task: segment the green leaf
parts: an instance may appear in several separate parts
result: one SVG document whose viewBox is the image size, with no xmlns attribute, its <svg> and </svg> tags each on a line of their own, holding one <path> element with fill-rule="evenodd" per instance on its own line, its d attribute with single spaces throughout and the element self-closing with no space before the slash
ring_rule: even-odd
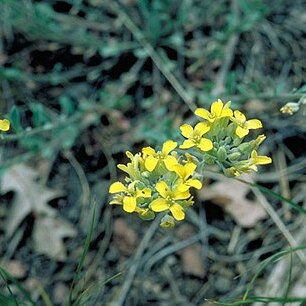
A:
<svg viewBox="0 0 306 306">
<path fill-rule="evenodd" d="M 11 109 L 8 115 L 9 119 L 11 123 L 12 130 L 17 133 L 22 131 L 23 129 L 21 123 L 21 117 L 20 112 L 17 106 L 14 105 Z"/>
</svg>

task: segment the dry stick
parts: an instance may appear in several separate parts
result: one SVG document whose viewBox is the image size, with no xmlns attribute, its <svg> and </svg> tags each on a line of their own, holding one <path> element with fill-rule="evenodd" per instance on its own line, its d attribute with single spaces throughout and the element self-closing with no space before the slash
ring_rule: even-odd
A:
<svg viewBox="0 0 306 306">
<path fill-rule="evenodd" d="M 289 183 L 287 169 L 286 159 L 283 150 L 279 149 L 276 153 L 276 159 L 275 157 L 276 162 L 276 166 L 279 171 L 279 179 L 280 193 L 283 197 L 287 198 L 291 198 L 290 193 Z M 287 221 L 291 218 L 291 213 L 289 209 L 289 208 L 283 200 L 282 203 L 284 211 L 284 216 Z"/>
<path fill-rule="evenodd" d="M 88 180 L 84 171 L 82 167 L 71 151 L 67 151 L 63 153 L 65 157 L 69 162 L 75 171 L 80 182 L 82 192 L 81 199 L 81 207 L 82 207 L 81 211 L 80 222 L 83 229 L 86 228 L 86 224 L 87 216 L 86 212 L 91 203 L 90 202 L 91 191 L 90 188 Z"/>
<path fill-rule="evenodd" d="M 268 213 L 276 225 L 282 233 L 288 242 L 290 246 L 294 248 L 294 247 L 298 246 L 298 244 L 279 217 L 272 207 L 268 202 L 264 196 L 257 188 L 251 187 L 250 186 L 251 189 L 258 199 L 260 203 L 265 209 Z M 300 250 L 296 252 L 301 261 L 305 266 L 306 264 L 306 257 L 304 253 Z"/>
<path fill-rule="evenodd" d="M 179 95 L 189 108 L 193 112 L 196 108 L 196 107 L 192 100 L 192 98 L 186 91 L 177 79 L 171 72 L 168 67 L 163 61 L 160 57 L 158 53 L 155 51 L 151 45 L 146 39 L 141 31 L 132 20 L 120 7 L 117 3 L 113 1 L 112 3 L 112 7 L 122 21 L 123 23 L 134 36 L 147 52 L 157 67 L 173 87 Z"/>
<path fill-rule="evenodd" d="M 133 282 L 134 278 L 141 263 L 141 256 L 142 256 L 152 237 L 156 231 L 160 222 L 161 217 L 157 217 L 146 232 L 146 233 L 143 238 L 139 245 L 127 274 L 124 282 L 119 293 L 119 297 L 118 300 L 113 305 L 120 306 L 124 305 L 125 299 L 128 293 Z"/>
</svg>

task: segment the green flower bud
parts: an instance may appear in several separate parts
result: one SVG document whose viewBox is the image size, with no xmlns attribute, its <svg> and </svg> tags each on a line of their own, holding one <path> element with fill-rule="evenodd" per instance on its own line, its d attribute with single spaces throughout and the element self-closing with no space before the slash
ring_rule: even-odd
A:
<svg viewBox="0 0 306 306">
<path fill-rule="evenodd" d="M 231 137 L 227 136 L 224 141 L 225 143 L 225 144 L 229 145 L 230 144 L 232 140 Z"/>
<path fill-rule="evenodd" d="M 251 143 L 249 142 L 245 142 L 247 143 L 243 143 L 238 146 L 239 151 L 244 152 L 242 153 L 247 153 L 247 154 L 251 152 L 253 147 Z"/>
<path fill-rule="evenodd" d="M 230 161 L 234 161 L 238 160 L 241 156 L 241 153 L 237 152 L 235 152 L 230 154 L 229 153 L 228 157 Z"/>
<path fill-rule="evenodd" d="M 226 160 L 227 158 L 227 152 L 226 150 L 223 146 L 219 148 L 217 152 L 217 157 L 220 162 L 222 162 Z"/>
<path fill-rule="evenodd" d="M 139 210 L 138 214 L 141 219 L 146 220 L 153 220 L 155 218 L 155 214 L 152 210 L 148 209 L 144 209 L 140 211 Z"/>
<path fill-rule="evenodd" d="M 234 147 L 235 146 L 239 146 L 241 144 L 242 140 L 242 138 L 236 137 L 233 142 Z"/>
<path fill-rule="evenodd" d="M 171 228 L 175 226 L 175 220 L 172 216 L 168 215 L 165 215 L 162 219 L 160 225 L 162 227 L 167 228 Z"/>
<path fill-rule="evenodd" d="M 212 156 L 208 155 L 206 155 L 205 158 L 205 163 L 209 165 L 213 165 L 215 162 Z"/>
</svg>

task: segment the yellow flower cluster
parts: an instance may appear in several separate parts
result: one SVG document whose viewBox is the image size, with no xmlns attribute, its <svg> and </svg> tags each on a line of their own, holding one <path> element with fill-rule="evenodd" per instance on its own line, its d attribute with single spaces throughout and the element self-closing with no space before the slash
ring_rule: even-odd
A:
<svg viewBox="0 0 306 306">
<path fill-rule="evenodd" d="M 142 219 L 150 220 L 155 218 L 156 213 L 163 213 L 161 227 L 173 227 L 176 221 L 184 220 L 186 210 L 194 203 L 190 188 L 202 189 L 202 185 L 199 170 L 210 164 L 218 164 L 225 174 L 235 176 L 252 171 L 257 171 L 257 166 L 272 163 L 271 157 L 257 155 L 258 146 L 266 139 L 265 135 L 260 135 L 254 140 L 247 142 L 243 141 L 251 129 L 257 129 L 262 127 L 261 121 L 257 119 L 247 120 L 244 114 L 237 110 L 233 111 L 230 107 L 230 102 L 225 104 L 220 100 L 212 103 L 210 111 L 203 108 L 196 109 L 195 114 L 202 119 L 194 126 L 185 123 L 179 128 L 184 139 L 181 144 L 171 140 L 165 141 L 160 152 L 150 147 L 143 148 L 141 152 L 134 155 L 129 152 L 125 153 L 131 161 L 125 165 L 121 164 L 117 167 L 127 174 L 124 182 L 115 182 L 109 187 L 109 192 L 114 195 L 110 204 L 123 205 L 123 210 L 129 213 L 137 212 Z M 188 150 L 184 155 L 181 151 L 174 151 L 175 149 Z"/>
<path fill-rule="evenodd" d="M 164 143 L 161 151 L 156 151 L 150 147 L 143 148 L 141 153 L 133 154 L 129 152 L 126 153 L 130 161 L 127 165 L 118 164 L 118 168 L 127 173 L 125 183 L 117 182 L 113 183 L 109 189 L 110 193 L 115 194 L 110 204 L 118 204 L 123 206 L 123 210 L 129 213 L 136 212 L 142 218 L 148 220 L 153 219 L 158 212 L 167 212 L 161 222 L 161 226 L 166 227 L 171 227 L 175 224 L 175 220 L 183 220 L 185 217 L 185 210 L 193 204 L 193 199 L 190 193 L 190 188 L 193 187 L 199 189 L 202 187 L 201 181 L 195 177 L 195 170 L 197 166 L 182 156 L 178 157 L 177 152 L 173 151 L 177 146 L 176 142 L 169 140 Z"/>
<path fill-rule="evenodd" d="M 195 110 L 195 115 L 205 120 L 196 124 L 194 128 L 188 124 L 183 124 L 180 128 L 182 134 L 186 139 L 180 147 L 182 149 L 196 149 L 196 151 L 189 151 L 193 156 L 197 157 L 200 163 L 213 164 L 215 163 L 221 167 L 225 174 L 238 176 L 243 173 L 247 173 L 251 171 L 257 171 L 257 165 L 268 164 L 272 162 L 271 158 L 264 156 L 258 156 L 257 152 L 258 146 L 267 138 L 263 135 L 259 135 L 256 139 L 249 142 L 244 142 L 244 138 L 248 135 L 250 130 L 262 128 L 262 124 L 260 120 L 256 119 L 247 120 L 244 114 L 238 110 L 233 111 L 230 107 L 230 102 L 224 103 L 220 100 L 212 103 L 210 111 L 203 108 L 199 108 Z"/>
<path fill-rule="evenodd" d="M 10 121 L 6 119 L 0 119 L 0 131 L 5 131 L 5 132 L 9 130 L 10 128 Z"/>
</svg>

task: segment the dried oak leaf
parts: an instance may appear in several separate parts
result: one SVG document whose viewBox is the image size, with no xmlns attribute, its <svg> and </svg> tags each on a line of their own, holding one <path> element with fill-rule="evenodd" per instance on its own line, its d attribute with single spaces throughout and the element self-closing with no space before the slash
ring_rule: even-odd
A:
<svg viewBox="0 0 306 306">
<path fill-rule="evenodd" d="M 234 180 L 224 179 L 206 187 L 202 190 L 198 192 L 199 198 L 203 200 L 209 200 L 214 203 L 224 208 L 225 211 L 230 214 L 237 223 L 243 227 L 250 228 L 255 226 L 258 221 L 265 218 L 267 214 L 264 208 L 258 202 L 250 200 L 246 197 L 250 190 L 250 188 L 247 184 Z M 246 181 L 251 181 L 252 179 L 250 175 L 245 175 L 240 177 Z"/>
<path fill-rule="evenodd" d="M 2 176 L 1 189 L 2 194 L 3 193 L 11 191 L 15 192 L 12 204 L 7 217 L 5 230 L 6 238 L 9 240 L 25 217 L 32 213 L 36 216 L 33 232 L 33 235 L 36 240 L 35 246 L 37 251 L 41 252 L 54 259 L 62 260 L 65 248 L 62 242 L 62 237 L 72 237 L 75 233 L 71 231 L 62 230 L 62 234 L 56 234 L 58 229 L 65 228 L 67 222 L 57 216 L 57 211 L 48 205 L 49 200 L 62 196 L 63 192 L 58 190 L 54 190 L 40 183 L 37 179 L 39 177 L 39 173 L 34 169 L 29 167 L 24 164 L 19 164 L 12 167 Z M 50 232 L 50 236 L 55 235 L 51 238 L 43 238 L 42 233 L 37 233 L 38 231 L 42 231 L 42 226 L 47 226 Z M 39 247 L 38 237 L 41 237 L 41 243 L 44 244 L 48 243 L 49 247 Z M 47 222 L 45 221 L 54 218 L 54 227 L 51 229 L 51 222 Z M 62 248 L 61 252 L 55 252 L 54 248 L 59 248 L 59 244 Z M 42 240 L 47 239 L 46 242 Z M 54 254 L 59 254 L 58 256 Z"/>
<path fill-rule="evenodd" d="M 75 228 L 69 223 L 61 218 L 53 216 L 42 216 L 35 221 L 33 232 L 33 236 L 34 246 L 37 252 L 42 253 L 48 256 L 53 259 L 61 261 L 65 261 L 66 257 L 66 249 L 62 238 L 68 237 L 72 237 L 76 236 L 77 232 Z"/>
</svg>

